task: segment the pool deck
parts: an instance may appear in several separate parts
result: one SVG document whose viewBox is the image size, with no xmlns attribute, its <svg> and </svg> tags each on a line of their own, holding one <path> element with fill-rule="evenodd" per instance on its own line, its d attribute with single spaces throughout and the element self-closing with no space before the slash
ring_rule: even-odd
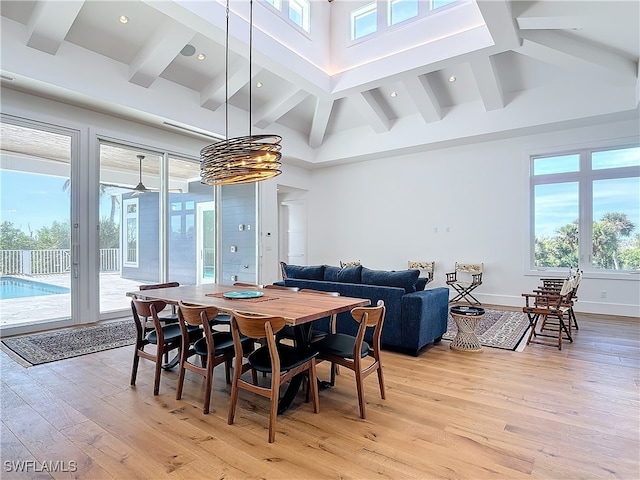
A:
<svg viewBox="0 0 640 480">
<path fill-rule="evenodd" d="M 7 299 L 0 299 L 0 327 L 9 327 L 22 324 L 62 318 L 69 318 L 71 314 L 71 293 L 46 295 Z M 130 299 L 124 294 L 128 291 L 137 290 L 142 281 L 122 279 L 118 273 L 100 274 L 100 307 L 101 313 L 114 312 L 125 310 L 130 309 Z M 70 275 L 21 276 L 14 276 L 18 278 L 70 288 Z M 98 321 L 97 317 L 87 322 Z"/>
</svg>

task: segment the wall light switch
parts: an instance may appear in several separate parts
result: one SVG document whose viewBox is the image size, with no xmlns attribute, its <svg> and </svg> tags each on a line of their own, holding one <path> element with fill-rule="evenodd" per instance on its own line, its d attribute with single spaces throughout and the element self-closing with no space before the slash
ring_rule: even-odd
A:
<svg viewBox="0 0 640 480">
<path fill-rule="evenodd" d="M 239 231 L 243 231 L 245 228 L 244 224 L 239 224 Z"/>
<path fill-rule="evenodd" d="M 237 246 L 231 246 L 230 249 L 231 253 L 236 253 L 237 251 Z"/>
<path fill-rule="evenodd" d="M 237 280 L 237 276 L 235 275 L 233 275 L 230 277 L 232 282 L 238 281 Z"/>
</svg>

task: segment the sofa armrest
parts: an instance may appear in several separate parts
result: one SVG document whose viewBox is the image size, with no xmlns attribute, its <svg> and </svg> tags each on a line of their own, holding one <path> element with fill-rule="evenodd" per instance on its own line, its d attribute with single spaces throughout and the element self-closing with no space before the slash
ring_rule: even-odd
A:
<svg viewBox="0 0 640 480">
<path fill-rule="evenodd" d="M 402 299 L 402 338 L 403 344 L 411 346 L 416 356 L 420 349 L 430 343 L 439 341 L 447 330 L 448 311 L 449 289 L 445 287 L 438 287 L 404 295 Z"/>
</svg>

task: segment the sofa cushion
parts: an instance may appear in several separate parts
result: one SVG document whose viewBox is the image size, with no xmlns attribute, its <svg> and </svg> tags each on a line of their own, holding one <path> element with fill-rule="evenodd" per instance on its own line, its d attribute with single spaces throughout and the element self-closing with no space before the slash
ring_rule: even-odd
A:
<svg viewBox="0 0 640 480">
<path fill-rule="evenodd" d="M 340 269 L 340 270 L 337 274 L 337 281 L 344 283 L 361 283 L 361 272 L 363 267 L 359 265 L 357 266 L 348 266 Z"/>
<path fill-rule="evenodd" d="M 327 281 L 338 281 L 338 275 L 341 269 L 340 267 L 328 265 L 325 265 L 324 274 L 324 280 Z"/>
<path fill-rule="evenodd" d="M 411 293 L 416 292 L 416 285 L 420 272 L 416 269 L 397 271 L 385 271 L 373 270 L 363 267 L 361 275 L 362 279 L 362 283 L 372 285 L 377 285 L 404 288 L 406 293 Z"/>
<path fill-rule="evenodd" d="M 304 266 L 283 264 L 283 268 L 286 278 L 308 279 L 311 280 L 324 280 L 324 271 L 325 267 L 324 265 L 312 266 Z"/>
</svg>

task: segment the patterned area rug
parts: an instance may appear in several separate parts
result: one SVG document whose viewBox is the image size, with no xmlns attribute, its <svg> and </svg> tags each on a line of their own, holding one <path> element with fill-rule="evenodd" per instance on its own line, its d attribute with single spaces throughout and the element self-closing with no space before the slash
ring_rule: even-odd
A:
<svg viewBox="0 0 640 480">
<path fill-rule="evenodd" d="M 476 334 L 482 346 L 511 350 L 516 350 L 523 339 L 529 328 L 529 322 L 526 315 L 522 312 L 485 309 L 485 314 L 476 329 Z M 457 325 L 449 314 L 447 331 L 443 337 L 446 340 L 453 340 L 457 332 Z"/>
<path fill-rule="evenodd" d="M 30 365 L 37 365 L 115 348 L 133 344 L 135 340 L 135 327 L 131 320 L 116 321 L 83 327 L 77 327 L 48 332 L 25 335 L 9 338 L 2 340 L 2 344 L 23 359 Z"/>
</svg>

